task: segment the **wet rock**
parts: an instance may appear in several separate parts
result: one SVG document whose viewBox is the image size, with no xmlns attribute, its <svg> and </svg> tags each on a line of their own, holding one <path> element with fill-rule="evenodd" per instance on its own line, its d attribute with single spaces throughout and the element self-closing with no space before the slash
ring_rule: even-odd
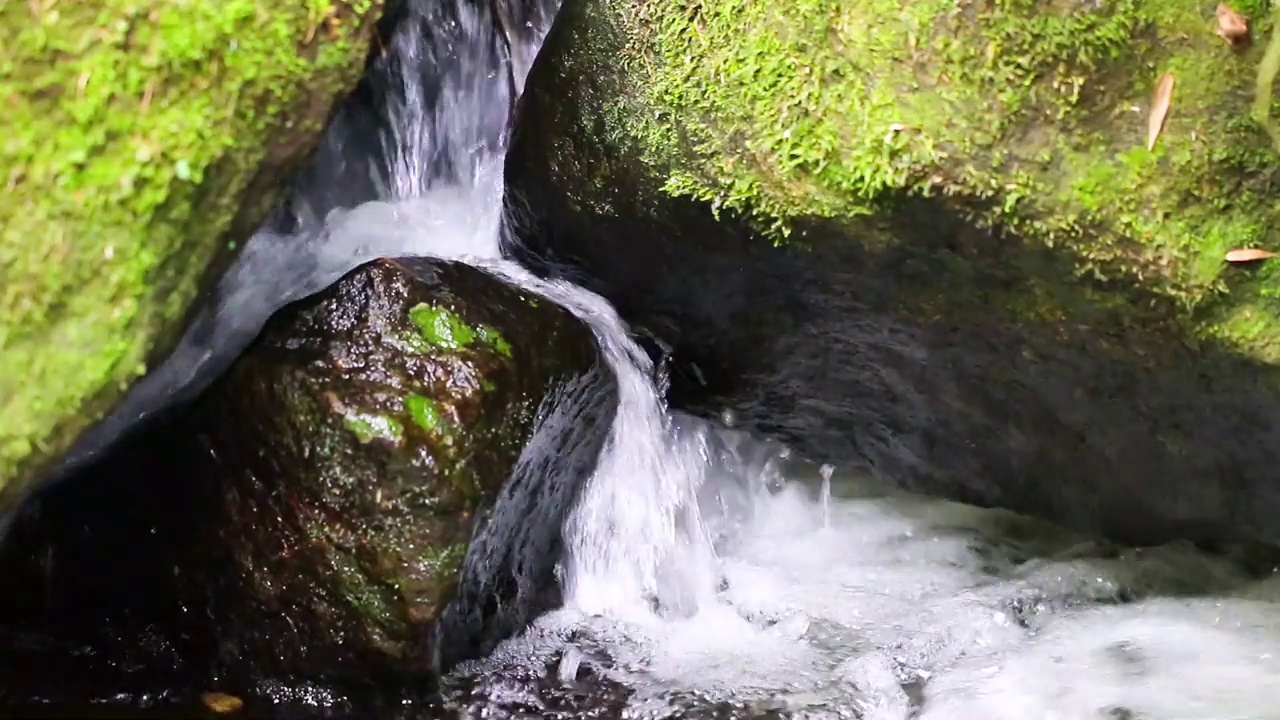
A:
<svg viewBox="0 0 1280 720">
<path fill-rule="evenodd" d="M 407 259 L 377 261 L 352 272 L 336 285 L 275 315 L 252 348 L 181 418 L 143 435 L 125 451 L 61 486 L 19 521 L 0 558 L 0 577 L 49 587 L 20 608 L 0 607 L 0 627 L 14 620 L 110 659 L 136 650 L 127 639 L 145 630 L 162 636 L 183 660 L 186 685 L 169 678 L 160 685 L 296 704 L 299 687 L 330 688 L 302 694 L 360 708 L 382 688 L 429 693 L 440 666 L 474 654 L 560 600 L 553 572 L 562 520 L 598 454 L 613 407 L 612 377 L 599 366 L 594 337 L 570 312 L 481 270 L 458 263 Z M 145 651 L 135 663 L 145 677 L 173 659 Z M 471 590 L 450 611 L 446 629 L 440 621 L 461 583 Z M 119 673 L 103 672 L 103 686 L 123 687 Z M 80 598 L 102 598 L 88 611 Z"/>
<path fill-rule="evenodd" d="M 493 505 L 533 432 L 539 409 L 550 392 L 595 371 L 597 355 L 591 332 L 563 309 L 467 265 L 416 260 L 379 261 L 351 275 L 323 295 L 274 318 L 255 347 L 223 378 L 198 413 L 199 436 L 212 461 L 197 468 L 195 481 L 208 492 L 208 512 L 202 514 L 201 543 L 222 553 L 233 568 L 218 593 L 216 616 L 223 661 L 233 663 L 246 654 L 263 662 L 257 669 L 271 675 L 316 675 L 344 670 L 361 677 L 377 664 L 430 674 L 434 667 L 433 625 L 452 596 L 477 523 Z"/>
</svg>

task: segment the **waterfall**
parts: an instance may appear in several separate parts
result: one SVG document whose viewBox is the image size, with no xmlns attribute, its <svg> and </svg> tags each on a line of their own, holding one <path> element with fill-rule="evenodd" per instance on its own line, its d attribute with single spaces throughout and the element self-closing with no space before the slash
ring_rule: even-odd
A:
<svg viewBox="0 0 1280 720">
<path fill-rule="evenodd" d="M 81 438 L 60 469 L 61 477 L 92 460 L 140 422 L 174 402 L 192 398 L 244 351 L 276 308 L 319 291 L 362 264 L 378 257 L 424 256 L 470 263 L 565 307 L 590 326 L 618 386 L 617 411 L 598 464 L 565 531 L 566 554 L 562 566 L 566 601 L 591 612 L 646 613 L 653 603 L 667 611 L 688 612 L 714 589 L 714 554 L 698 511 L 697 494 L 705 464 L 697 436 L 677 438 L 662 401 L 652 361 L 629 336 L 626 327 L 606 300 L 568 282 L 537 278 L 502 251 L 514 242 L 503 221 L 503 170 L 512 106 L 554 14 L 555 4 L 546 0 L 504 5 L 495 18 L 492 4 L 465 0 L 412 0 L 367 80 L 385 95 L 378 147 L 362 146 L 353 134 L 359 110 L 349 110 L 329 131 L 315 167 L 305 174 L 289 203 L 299 229 L 291 235 L 265 228 L 251 239 L 170 357 L 137 384 L 112 414 Z M 353 180 L 373 188 L 376 195 L 348 208 L 337 204 L 329 186 L 314 194 L 306 190 L 339 184 L 353 172 L 367 174 Z"/>
<path fill-rule="evenodd" d="M 501 259 L 502 172 L 513 102 L 559 3 L 554 0 L 530 0 L 494 17 L 491 3 L 466 0 L 406 0 L 405 12 L 382 54 L 373 61 L 364 80 L 379 99 L 372 103 L 355 93 L 341 108 L 310 165 L 295 180 L 281 211 L 249 240 L 169 356 L 133 386 L 115 410 L 81 436 L 45 485 L 59 481 L 89 463 L 144 421 L 174 405 L 192 399 L 245 350 L 275 310 L 324 289 L 356 267 L 376 258 L 419 255 L 460 259 Z"/>
<path fill-rule="evenodd" d="M 513 259 L 514 232 L 503 221 L 503 171 L 511 109 L 554 13 L 554 0 L 493 5 L 462 0 L 409 0 L 405 16 L 365 79 L 378 103 L 350 102 L 334 120 L 312 166 L 300 175 L 280 216 L 252 238 L 170 357 L 133 388 L 116 411 L 81 439 L 60 470 L 63 477 L 107 448 L 138 422 L 197 392 L 242 352 L 276 308 L 320 290 L 371 258 L 414 255 L 466 262 L 568 309 L 592 329 L 616 389 L 604 442 L 563 526 L 559 571 L 564 607 L 537 619 L 485 658 L 460 665 L 444 684 L 472 683 L 488 704 L 481 716 L 535 716 L 538 703 L 558 716 L 615 716 L 609 682 L 625 687 L 626 717 L 773 717 L 971 720 L 1276 717 L 1279 704 L 1280 581 L 1256 577 L 1186 544 L 1140 550 L 1120 549 L 1006 513 L 895 493 L 870 479 L 791 457 L 786 448 L 743 431 L 669 411 L 662 400 L 663 372 L 634 340 L 608 301 L 566 280 L 536 276 Z M 534 437 L 559 439 L 590 420 L 593 378 L 554 391 Z M 524 451 L 512 478 L 556 482 L 554 464 L 537 441 Z M 466 568 L 483 565 L 494 545 L 514 539 L 488 535 L 473 542 Z M 507 527 L 537 524 L 522 513 L 541 500 L 531 495 L 506 516 Z"/>
</svg>

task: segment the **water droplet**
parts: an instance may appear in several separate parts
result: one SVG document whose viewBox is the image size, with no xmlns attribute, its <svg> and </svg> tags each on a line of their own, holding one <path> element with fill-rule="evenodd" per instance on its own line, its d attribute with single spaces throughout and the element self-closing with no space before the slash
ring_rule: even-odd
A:
<svg viewBox="0 0 1280 720">
<path fill-rule="evenodd" d="M 830 464 L 823 464 L 819 471 L 822 478 L 821 495 L 821 504 L 823 523 L 823 528 L 830 528 L 831 485 L 831 478 L 834 471 L 834 466 Z"/>
<path fill-rule="evenodd" d="M 557 676 L 560 681 L 564 683 L 572 682 L 576 679 L 584 656 L 575 648 L 570 647 L 564 650 L 561 657 L 557 672 Z"/>
</svg>

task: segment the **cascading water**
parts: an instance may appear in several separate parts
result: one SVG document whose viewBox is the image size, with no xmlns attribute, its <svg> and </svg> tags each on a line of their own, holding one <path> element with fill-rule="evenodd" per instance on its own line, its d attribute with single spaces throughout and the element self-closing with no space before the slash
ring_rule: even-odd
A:
<svg viewBox="0 0 1280 720">
<path fill-rule="evenodd" d="M 895 494 L 866 480 L 790 457 L 785 448 L 731 428 L 666 411 L 658 371 L 605 300 L 567 281 L 538 278 L 504 254 L 511 241 L 502 217 L 502 168 L 510 109 L 555 9 L 552 2 L 492 7 L 458 0 L 413 0 L 370 80 L 385 105 L 345 110 L 289 203 L 292 228 L 264 230 L 252 240 L 171 358 L 134 389 L 118 412 L 79 444 L 66 469 L 89 460 L 140 419 L 197 390 L 241 351 L 275 308 L 323 288 L 354 267 L 379 256 L 422 255 L 471 263 L 571 310 L 592 329 L 617 386 L 616 409 L 601 454 L 565 525 L 561 577 L 566 607 L 543 617 L 482 660 L 463 664 L 445 681 L 446 695 L 457 709 L 490 717 L 539 716 L 912 718 L 995 720 L 1002 718 L 1280 718 L 1280 584 L 1248 575 L 1230 562 L 1181 545 L 1140 551 L 1109 548 L 1009 514 Z M 542 422 L 572 425 L 584 394 L 566 391 Z M 381 128 L 380 145 L 367 143 L 368 128 Z M 520 473 L 545 470 L 535 456 Z"/>
<path fill-rule="evenodd" d="M 376 102 L 348 101 L 330 127 L 312 164 L 298 176 L 286 202 L 287 217 L 263 228 L 249 240 L 170 356 L 134 386 L 116 410 L 79 439 L 53 477 L 62 478 L 95 459 L 124 434 L 159 411 L 195 396 L 248 346 L 274 311 L 323 289 L 353 269 L 375 258 L 415 255 L 496 260 L 501 258 L 502 170 L 513 103 L 558 4 L 555 0 L 529 0 L 508 5 L 498 18 L 489 2 L 406 0 L 402 18 L 382 55 L 375 60 L 365 80 Z"/>
<path fill-rule="evenodd" d="M 572 603 L 595 612 L 628 612 L 648 607 L 649 601 L 686 609 L 715 584 L 710 574 L 712 552 L 699 518 L 695 494 L 701 462 L 696 442 L 674 442 L 650 361 L 605 300 L 567 282 L 540 279 L 504 255 L 503 168 L 512 106 L 558 4 L 544 0 L 504 5 L 496 18 L 487 2 L 412 0 L 372 75 L 385 97 L 379 148 L 350 148 L 358 117 L 340 117 L 326 139 L 319 163 L 302 180 L 289 205 L 299 230 L 288 236 L 266 229 L 254 236 L 218 287 L 216 300 L 198 317 L 172 356 L 133 389 L 117 411 L 82 439 L 64 464 L 64 474 L 91 460 L 133 426 L 168 403 L 193 396 L 248 345 L 274 310 L 326 287 L 346 273 L 373 258 L 415 255 L 468 262 L 568 308 L 591 327 L 618 385 L 618 410 L 597 469 L 566 529 L 565 593 Z M 343 204 L 359 198 L 335 196 L 317 183 L 340 183 L 353 173 L 377 195 L 349 208 Z M 664 581 L 678 574 L 688 579 L 682 585 Z"/>
</svg>

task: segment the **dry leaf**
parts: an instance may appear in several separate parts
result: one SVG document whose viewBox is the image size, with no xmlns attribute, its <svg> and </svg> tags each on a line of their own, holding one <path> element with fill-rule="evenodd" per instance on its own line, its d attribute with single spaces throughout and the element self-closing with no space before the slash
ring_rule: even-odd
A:
<svg viewBox="0 0 1280 720">
<path fill-rule="evenodd" d="M 1262 249 L 1250 248 L 1248 249 L 1237 249 L 1229 251 L 1225 257 L 1226 261 L 1230 263 L 1242 263 L 1253 262 L 1278 256 L 1278 253 Z"/>
<path fill-rule="evenodd" d="M 1168 73 L 1164 73 L 1158 80 L 1149 115 L 1147 145 L 1148 150 L 1153 149 L 1164 125 L 1169 112 L 1174 84 L 1174 77 Z"/>
<path fill-rule="evenodd" d="M 1226 3 L 1219 3 L 1216 9 L 1216 14 L 1218 22 L 1216 33 L 1225 40 L 1233 47 L 1239 47 L 1251 43 L 1251 36 L 1247 17 L 1238 13 Z"/>
<path fill-rule="evenodd" d="M 217 692 L 207 692 L 200 695 L 204 705 L 217 714 L 225 714 L 235 712 L 243 708 L 244 702 L 239 698 L 235 696 Z"/>
</svg>

